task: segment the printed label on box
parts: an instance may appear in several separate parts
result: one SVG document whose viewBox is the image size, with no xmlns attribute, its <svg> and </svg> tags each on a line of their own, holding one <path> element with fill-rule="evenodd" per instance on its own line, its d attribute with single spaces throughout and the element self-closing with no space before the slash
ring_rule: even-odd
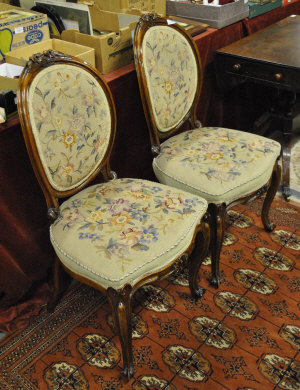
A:
<svg viewBox="0 0 300 390">
<path fill-rule="evenodd" d="M 35 30 L 26 34 L 25 38 L 25 42 L 28 44 L 32 44 L 40 42 L 43 38 L 43 32 L 40 30 Z"/>
</svg>

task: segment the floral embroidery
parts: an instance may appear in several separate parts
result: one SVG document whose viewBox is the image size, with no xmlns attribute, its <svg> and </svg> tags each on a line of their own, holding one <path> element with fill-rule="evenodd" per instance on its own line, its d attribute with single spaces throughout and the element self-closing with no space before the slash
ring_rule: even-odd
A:
<svg viewBox="0 0 300 390">
<path fill-rule="evenodd" d="M 138 251 L 151 251 L 155 245 L 155 253 L 163 253 L 164 247 L 169 248 L 170 240 L 176 242 L 191 226 L 192 221 L 197 224 L 207 207 L 206 201 L 200 198 L 172 188 L 137 179 L 119 179 L 114 181 L 93 186 L 72 197 L 61 205 L 60 216 L 54 223 L 51 228 L 57 238 L 59 236 L 64 246 L 64 235 L 75 237 L 69 242 L 74 242 L 78 239 L 94 247 L 94 253 L 100 257 L 104 255 L 112 261 L 121 261 L 122 270 L 136 258 L 139 258 Z M 99 196 L 99 193 L 110 194 L 109 198 L 104 195 Z M 145 196 L 134 196 L 141 193 Z"/>
<path fill-rule="evenodd" d="M 164 142 L 161 146 L 161 153 L 155 160 L 157 165 L 164 171 L 164 167 L 171 161 L 176 164 L 176 170 L 178 171 L 183 168 L 193 169 L 199 175 L 203 175 L 209 180 L 224 182 L 231 182 L 246 172 L 250 172 L 252 166 L 253 172 L 262 167 L 260 161 L 270 159 L 271 168 L 280 152 L 280 146 L 278 142 L 262 137 L 244 132 L 221 128 L 203 128 L 189 131 L 175 136 Z"/>
<path fill-rule="evenodd" d="M 66 190 L 74 187 L 82 182 L 94 171 L 104 155 L 110 139 L 110 113 L 106 97 L 101 87 L 95 81 L 91 75 L 77 67 L 71 66 L 56 65 L 42 71 L 34 80 L 30 92 L 31 96 L 29 100 L 31 104 L 30 113 L 34 133 L 45 171 L 51 184 L 58 190 Z"/>
<path fill-rule="evenodd" d="M 164 84 L 165 92 L 169 94 L 173 91 L 174 84 L 171 82 L 166 81 Z"/>
<path fill-rule="evenodd" d="M 63 142 L 66 148 L 67 148 L 71 147 L 70 148 L 75 144 L 76 140 L 76 134 L 72 134 L 68 132 L 64 134 L 63 133 L 62 140 L 63 138 Z"/>
<path fill-rule="evenodd" d="M 145 72 L 151 100 L 153 106 L 154 116 L 159 130 L 166 131 L 180 122 L 191 106 L 193 101 L 197 85 L 197 67 L 192 50 L 181 34 L 176 31 L 170 31 L 171 28 L 155 26 L 146 32 L 143 47 Z"/>
</svg>

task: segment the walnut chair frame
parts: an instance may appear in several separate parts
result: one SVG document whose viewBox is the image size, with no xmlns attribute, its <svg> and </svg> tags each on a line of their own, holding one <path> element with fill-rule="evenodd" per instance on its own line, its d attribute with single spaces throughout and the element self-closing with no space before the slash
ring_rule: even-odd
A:
<svg viewBox="0 0 300 390">
<path fill-rule="evenodd" d="M 151 150 L 153 157 L 159 156 L 161 151 L 161 143 L 166 140 L 182 132 L 183 125 L 188 124 L 190 129 L 198 129 L 202 128 L 202 124 L 197 118 L 197 108 L 201 92 L 203 79 L 203 74 L 200 56 L 196 45 L 193 39 L 186 30 L 177 24 L 168 25 L 166 19 L 155 14 L 144 14 L 140 19 L 136 27 L 134 37 L 134 53 L 135 65 L 142 102 L 149 133 L 151 145 Z M 145 69 L 143 55 L 143 40 L 147 32 L 152 28 L 158 26 L 167 27 L 181 35 L 189 46 L 193 53 L 197 64 L 197 78 L 198 82 L 195 91 L 193 100 L 190 108 L 178 123 L 174 126 L 166 131 L 161 131 L 158 126 L 155 117 L 154 110 L 150 95 Z M 276 226 L 269 219 L 269 212 L 271 204 L 275 196 L 281 180 L 281 167 L 279 164 L 279 155 L 273 167 L 272 175 L 267 182 L 260 188 L 255 191 L 228 203 L 224 202 L 213 203 L 209 201 L 208 211 L 210 215 L 211 242 L 210 247 L 212 276 L 210 281 L 213 286 L 218 287 L 220 283 L 220 276 L 219 265 L 221 249 L 225 234 L 226 216 L 228 210 L 236 204 L 244 204 L 266 193 L 262 208 L 261 217 L 265 231 L 271 232 Z M 205 197 L 202 193 L 200 196 Z"/>
<path fill-rule="evenodd" d="M 105 182 L 116 179 L 116 174 L 110 169 L 110 158 L 116 131 L 116 115 L 114 103 L 110 90 L 98 71 L 79 59 L 53 51 L 48 51 L 41 54 L 36 54 L 29 60 L 20 78 L 17 93 L 18 109 L 24 137 L 29 156 L 36 176 L 46 199 L 49 217 L 52 224 L 60 215 L 60 200 L 78 193 L 89 185 L 91 181 L 101 174 Z M 89 73 L 100 86 L 104 92 L 109 106 L 111 122 L 111 132 L 107 150 L 96 170 L 89 175 L 81 184 L 67 191 L 57 190 L 49 181 L 44 169 L 33 132 L 28 102 L 31 83 L 41 71 L 58 64 L 75 67 Z M 106 294 L 112 310 L 115 328 L 120 339 L 123 362 L 123 373 L 128 380 L 134 374 L 132 343 L 131 318 L 133 295 L 140 287 L 166 277 L 180 267 L 185 266 L 189 268 L 189 286 L 194 297 L 201 297 L 205 290 L 199 286 L 197 278 L 200 266 L 208 251 L 210 236 L 208 217 L 204 212 L 201 222 L 195 227 L 192 240 L 186 249 L 178 256 L 154 272 L 146 272 L 134 284 L 128 283 L 118 289 L 108 286 L 104 287 L 90 278 L 70 269 L 56 256 L 54 267 L 54 292 L 51 300 L 48 305 L 48 310 L 53 310 L 61 293 L 60 278 L 60 270 L 63 269 L 74 278 L 101 291 Z"/>
</svg>

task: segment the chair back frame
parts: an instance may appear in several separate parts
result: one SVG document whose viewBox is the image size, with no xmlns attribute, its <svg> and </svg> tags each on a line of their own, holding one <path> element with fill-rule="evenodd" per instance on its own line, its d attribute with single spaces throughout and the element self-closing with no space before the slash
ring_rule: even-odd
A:
<svg viewBox="0 0 300 390">
<path fill-rule="evenodd" d="M 44 194 L 48 208 L 48 214 L 51 219 L 56 219 L 59 207 L 58 199 L 68 197 L 80 191 L 84 188 L 101 172 L 105 180 L 112 179 L 116 177 L 115 173 L 110 170 L 110 157 L 115 137 L 116 129 L 116 112 L 115 107 L 111 93 L 106 83 L 101 77 L 97 70 L 81 60 L 71 56 L 51 50 L 42 53 L 38 53 L 30 58 L 20 77 L 18 86 L 17 99 L 18 110 L 23 134 L 28 152 L 35 174 Z M 111 133 L 107 148 L 103 157 L 97 164 L 96 169 L 89 175 L 77 186 L 69 190 L 61 191 L 54 188 L 49 181 L 44 169 L 31 126 L 31 122 L 29 112 L 29 105 L 28 98 L 31 85 L 34 79 L 41 70 L 57 64 L 68 65 L 79 67 L 92 75 L 99 84 L 106 96 L 110 112 L 111 126 Z"/>
<path fill-rule="evenodd" d="M 201 92 L 203 77 L 201 61 L 197 47 L 189 33 L 177 24 L 169 26 L 166 19 L 155 14 L 145 14 L 140 19 L 136 27 L 134 37 L 134 45 L 133 43 L 135 66 L 136 69 L 142 102 L 150 136 L 152 154 L 158 155 L 160 150 L 160 141 L 176 134 L 180 129 L 184 123 L 189 122 L 191 128 L 196 128 L 201 127 L 201 123 L 197 118 L 196 112 Z M 154 115 L 152 106 L 144 68 L 142 47 L 144 37 L 147 31 L 154 26 L 164 26 L 177 31 L 184 38 L 191 48 L 196 60 L 197 68 L 197 78 L 198 82 L 196 88 L 193 101 L 190 108 L 178 124 L 167 131 L 160 131 L 157 126 Z"/>
</svg>

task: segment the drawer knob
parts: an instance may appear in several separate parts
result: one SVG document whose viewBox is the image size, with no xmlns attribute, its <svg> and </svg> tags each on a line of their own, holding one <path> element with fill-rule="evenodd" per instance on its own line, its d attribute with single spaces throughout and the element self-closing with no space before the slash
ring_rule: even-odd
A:
<svg viewBox="0 0 300 390">
<path fill-rule="evenodd" d="M 233 65 L 233 69 L 236 71 L 240 71 L 241 67 L 242 66 L 238 63 L 237 63 Z"/>
<path fill-rule="evenodd" d="M 275 75 L 275 79 L 276 81 L 280 81 L 282 78 L 283 77 L 281 73 L 276 73 Z"/>
</svg>

